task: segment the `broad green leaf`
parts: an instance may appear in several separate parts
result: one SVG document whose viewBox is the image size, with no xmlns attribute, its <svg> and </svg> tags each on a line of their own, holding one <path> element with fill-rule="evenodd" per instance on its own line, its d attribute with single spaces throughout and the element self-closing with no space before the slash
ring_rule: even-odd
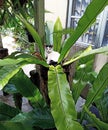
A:
<svg viewBox="0 0 108 130">
<path fill-rule="evenodd" d="M 21 69 L 11 80 L 10 83 L 14 84 L 18 91 L 25 97 L 26 97 L 32 102 L 36 103 L 37 105 L 41 105 L 40 104 L 43 99 L 41 94 L 37 88 L 31 81 L 24 73 Z"/>
<path fill-rule="evenodd" d="M 22 65 L 17 66 L 19 65 L 8 65 L 6 66 L 5 66 L 1 68 L 0 69 L 0 90 L 3 89 L 3 88 L 8 82 L 19 70 L 22 66 Z"/>
<path fill-rule="evenodd" d="M 6 104 L 2 102 L 0 102 L 0 115 L 3 114 L 1 115 L 8 116 L 10 118 L 12 118 L 21 112 L 17 109 Z"/>
<path fill-rule="evenodd" d="M 53 33 L 53 45 L 54 51 L 60 52 L 61 47 L 62 33 L 58 32 L 61 31 L 63 29 L 62 26 L 60 19 L 61 18 L 58 18 L 55 23 L 54 26 L 54 30 L 52 31 L 57 33 Z"/>
<path fill-rule="evenodd" d="M 64 73 L 62 68 L 59 65 L 55 67 L 54 66 L 50 66 L 48 73 L 48 91 L 51 103 L 51 112 L 53 116 L 57 130 L 83 130 L 83 129 L 80 124 L 76 121 L 77 119 L 77 114 L 75 108 L 74 100 L 73 100 L 69 85 L 68 81 L 66 79 L 66 75 Z"/>
<path fill-rule="evenodd" d="M 72 36 L 69 37 L 65 43 L 65 44 L 62 50 L 61 49 L 61 54 L 59 59 L 58 62 L 59 63 L 62 61 L 68 51 L 69 51 L 73 44 L 75 44 L 75 43 L 78 39 L 88 28 L 95 20 L 97 16 L 108 3 L 108 0 L 93 0 L 87 8 L 84 14 L 80 20 L 79 19 L 78 25 L 74 32 Z"/>
<path fill-rule="evenodd" d="M 97 118 L 96 117 L 96 116 L 89 111 L 85 106 L 84 108 L 85 112 L 87 113 L 92 120 L 93 122 L 93 126 L 94 126 L 99 130 L 108 130 L 108 124 L 103 122 Z"/>
<path fill-rule="evenodd" d="M 17 16 L 25 26 L 28 30 L 34 39 L 39 48 L 42 58 L 45 59 L 44 50 L 43 44 L 40 37 L 32 25 L 26 21 L 26 18 L 25 20 L 23 16 L 22 18 L 21 14 L 20 17 L 18 14 Z"/>
<path fill-rule="evenodd" d="M 48 64 L 46 63 L 47 62 L 34 56 L 29 54 L 24 54 L 22 53 L 18 55 L 15 57 L 17 60 L 22 60 L 23 62 L 26 61 L 25 64 L 38 64 L 42 65 L 46 67 L 48 67 Z"/>
<path fill-rule="evenodd" d="M 107 46 L 96 49 L 92 49 L 94 50 L 90 49 L 91 47 L 90 46 L 85 50 L 83 50 L 85 51 L 80 54 L 79 55 L 79 56 L 74 55 L 77 57 L 72 56 L 74 57 L 70 58 L 72 59 L 68 61 L 63 64 L 63 65 L 67 65 L 72 63 L 73 62 L 78 60 L 84 57 L 96 54 L 103 53 L 107 53 L 108 51 L 108 47 Z"/>
<path fill-rule="evenodd" d="M 84 104 L 88 107 L 95 101 L 99 99 L 103 93 L 105 89 L 108 84 L 108 63 L 106 64 L 105 64 L 103 68 L 102 68 L 94 82 L 92 87 L 89 92 L 87 97 L 86 104 Z"/>
<path fill-rule="evenodd" d="M 42 61 L 38 59 L 34 56 L 26 54 L 20 54 L 15 57 L 13 58 L 15 59 L 10 59 L 10 58 L 2 60 L 0 64 L 2 66 L 4 66 L 0 68 L 0 91 L 8 82 L 19 70 L 21 68 L 25 65 L 28 64 L 40 64 L 46 67 L 48 67 L 48 64 L 44 61 L 42 59 Z"/>
<path fill-rule="evenodd" d="M 23 124 L 28 124 L 28 126 L 32 126 L 33 128 L 33 126 L 37 127 L 37 126 L 43 129 L 45 129 L 54 128 L 55 126 L 53 118 L 50 112 L 47 108 L 36 108 L 30 112 L 26 113 L 21 113 L 19 114 L 10 121 L 15 122 L 19 122 L 20 123 L 21 122 Z"/>
<path fill-rule="evenodd" d="M 7 58 L 5 59 L 0 59 L 0 66 L 11 65 L 15 65 L 23 61 L 21 60 L 23 59 L 14 60 L 16 59 Z"/>
<path fill-rule="evenodd" d="M 16 65 L 22 63 L 23 61 L 23 64 L 40 64 L 46 67 L 48 67 L 48 64 L 46 63 L 47 62 L 42 59 L 40 59 L 33 55 L 21 53 L 17 53 L 17 52 L 13 54 L 12 53 L 12 57 L 11 54 L 8 58 L 2 59 L 0 61 L 0 66 L 12 65 Z"/>
<path fill-rule="evenodd" d="M 25 124 L 23 125 L 22 123 L 12 122 L 7 121 L 5 122 L 0 122 L 0 130 L 34 130 L 32 128 Z"/>
</svg>

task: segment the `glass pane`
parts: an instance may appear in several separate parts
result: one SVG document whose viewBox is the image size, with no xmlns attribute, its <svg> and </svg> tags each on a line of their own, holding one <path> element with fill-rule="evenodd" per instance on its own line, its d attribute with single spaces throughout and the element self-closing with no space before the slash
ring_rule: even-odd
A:
<svg viewBox="0 0 108 130">
<path fill-rule="evenodd" d="M 86 8 L 91 1 L 92 0 L 74 0 L 73 3 L 72 12 L 71 19 L 72 17 L 71 22 L 71 27 L 75 28 L 76 27 L 79 20 L 84 13 Z"/>
<path fill-rule="evenodd" d="M 95 42 L 96 35 L 98 28 L 99 22 L 97 21 L 94 25 L 89 28 L 87 32 L 82 35 L 82 37 L 77 41 L 85 42 L 83 43 L 88 43 L 93 45 Z"/>
<path fill-rule="evenodd" d="M 80 18 L 83 14 L 86 8 L 91 1 L 92 0 L 74 0 L 73 5 L 73 9 L 72 14 L 75 16 L 80 16 Z"/>
<path fill-rule="evenodd" d="M 84 13 L 86 9 L 86 8 L 92 0 L 74 0 L 72 6 L 73 4 L 72 11 L 71 20 L 70 24 L 72 24 L 70 26 L 74 29 L 75 29 L 77 25 L 79 20 Z M 99 23 L 99 16 L 95 24 L 89 28 L 87 32 L 86 33 L 85 32 L 83 36 L 79 38 L 78 42 L 81 42 L 89 44 L 94 44 L 97 31 Z"/>
</svg>

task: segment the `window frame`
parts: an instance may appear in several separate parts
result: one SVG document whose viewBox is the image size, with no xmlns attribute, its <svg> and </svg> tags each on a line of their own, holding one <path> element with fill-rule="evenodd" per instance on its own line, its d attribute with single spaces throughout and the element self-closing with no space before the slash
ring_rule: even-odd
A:
<svg viewBox="0 0 108 130">
<path fill-rule="evenodd" d="M 93 44 L 92 44 L 85 42 L 77 41 L 76 44 L 78 44 L 82 46 L 86 46 L 91 45 L 95 48 L 98 48 L 102 46 L 103 42 L 103 40 L 105 32 L 106 25 L 108 22 L 108 6 L 106 7 L 105 8 L 99 16 L 97 17 L 96 22 L 99 21 L 98 24 L 98 26 L 95 38 Z M 80 19 L 81 17 L 80 16 L 76 16 L 72 15 L 74 3 L 75 0 L 68 0 L 67 7 L 67 13 L 66 24 L 66 28 L 68 28 L 72 27 L 71 24 L 72 17 L 73 19 L 74 17 Z"/>
</svg>

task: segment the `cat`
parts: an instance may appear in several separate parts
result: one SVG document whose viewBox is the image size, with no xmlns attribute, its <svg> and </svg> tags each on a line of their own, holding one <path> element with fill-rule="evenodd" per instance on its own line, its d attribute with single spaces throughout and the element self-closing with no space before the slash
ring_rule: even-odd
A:
<svg viewBox="0 0 108 130">
<path fill-rule="evenodd" d="M 48 54 L 50 54 L 53 50 L 53 45 L 45 45 L 45 54 L 46 60 L 48 58 Z"/>
<path fill-rule="evenodd" d="M 52 65 L 56 65 L 59 57 L 60 55 L 58 52 L 53 50 L 53 45 L 45 45 L 45 55 L 47 63 L 47 64 Z"/>
</svg>

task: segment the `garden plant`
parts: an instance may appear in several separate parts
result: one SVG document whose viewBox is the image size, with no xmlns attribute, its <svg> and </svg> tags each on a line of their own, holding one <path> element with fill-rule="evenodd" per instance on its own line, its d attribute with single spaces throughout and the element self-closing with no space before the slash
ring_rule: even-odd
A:
<svg viewBox="0 0 108 130">
<path fill-rule="evenodd" d="M 78 74 L 78 79 L 77 85 L 73 83 L 71 87 L 68 78 L 66 74 L 66 67 L 70 66 L 73 63 L 79 60 L 84 63 L 88 67 L 88 63 L 92 60 L 88 59 L 96 54 L 101 53 L 108 53 L 108 46 L 97 49 L 92 49 L 90 45 L 88 48 L 83 51 L 78 52 L 74 54 L 69 58 L 67 58 L 71 47 L 73 46 L 78 39 L 95 21 L 97 16 L 108 4 L 108 0 L 93 0 L 88 6 L 84 14 L 80 20 L 79 19 L 78 25 L 75 30 L 70 30 L 70 32 L 62 29 L 61 21 L 58 19 L 54 26 L 53 39 L 53 43 L 54 51 L 58 52 L 60 55 L 57 62 L 53 65 L 54 64 L 48 64 L 46 59 L 45 54 L 44 46 L 39 35 L 32 26 L 22 15 L 18 14 L 17 16 L 24 25 L 28 30 L 34 39 L 37 46 L 38 46 L 39 52 L 33 55 L 20 52 L 15 52 L 11 54 L 11 55 L 0 61 L 0 87 L 1 91 L 8 83 L 8 92 L 12 94 L 15 93 L 19 93 L 23 96 L 27 98 L 33 106 L 33 110 L 27 113 L 23 112 L 17 108 L 14 108 L 4 103 L 0 102 L 0 130 L 13 130 L 15 129 L 20 130 L 24 129 L 29 130 L 53 129 L 62 130 L 83 130 L 83 129 L 87 130 L 92 128 L 100 130 L 108 130 L 108 121 L 106 117 L 108 113 L 107 107 L 108 107 L 107 103 L 107 99 L 108 91 L 107 93 L 108 77 L 108 64 L 105 64 L 101 70 L 98 75 L 88 77 L 88 73 L 86 70 L 86 78 L 85 82 L 90 81 L 91 87 L 86 98 L 86 101 L 80 113 L 76 112 L 75 105 L 80 94 L 86 83 L 81 84 L 81 78 Z M 28 64 L 36 64 L 38 69 L 40 69 L 39 73 L 40 79 L 40 86 L 35 86 L 27 76 L 23 73 L 22 67 Z M 100 119 L 95 116 L 89 109 L 94 102 L 97 107 L 101 117 Z M 68 33 L 71 35 L 63 41 L 62 39 L 62 35 Z M 41 70 L 45 70 L 46 77 L 43 77 L 44 72 Z M 76 69 L 76 73 L 80 72 L 81 69 Z"/>
</svg>

